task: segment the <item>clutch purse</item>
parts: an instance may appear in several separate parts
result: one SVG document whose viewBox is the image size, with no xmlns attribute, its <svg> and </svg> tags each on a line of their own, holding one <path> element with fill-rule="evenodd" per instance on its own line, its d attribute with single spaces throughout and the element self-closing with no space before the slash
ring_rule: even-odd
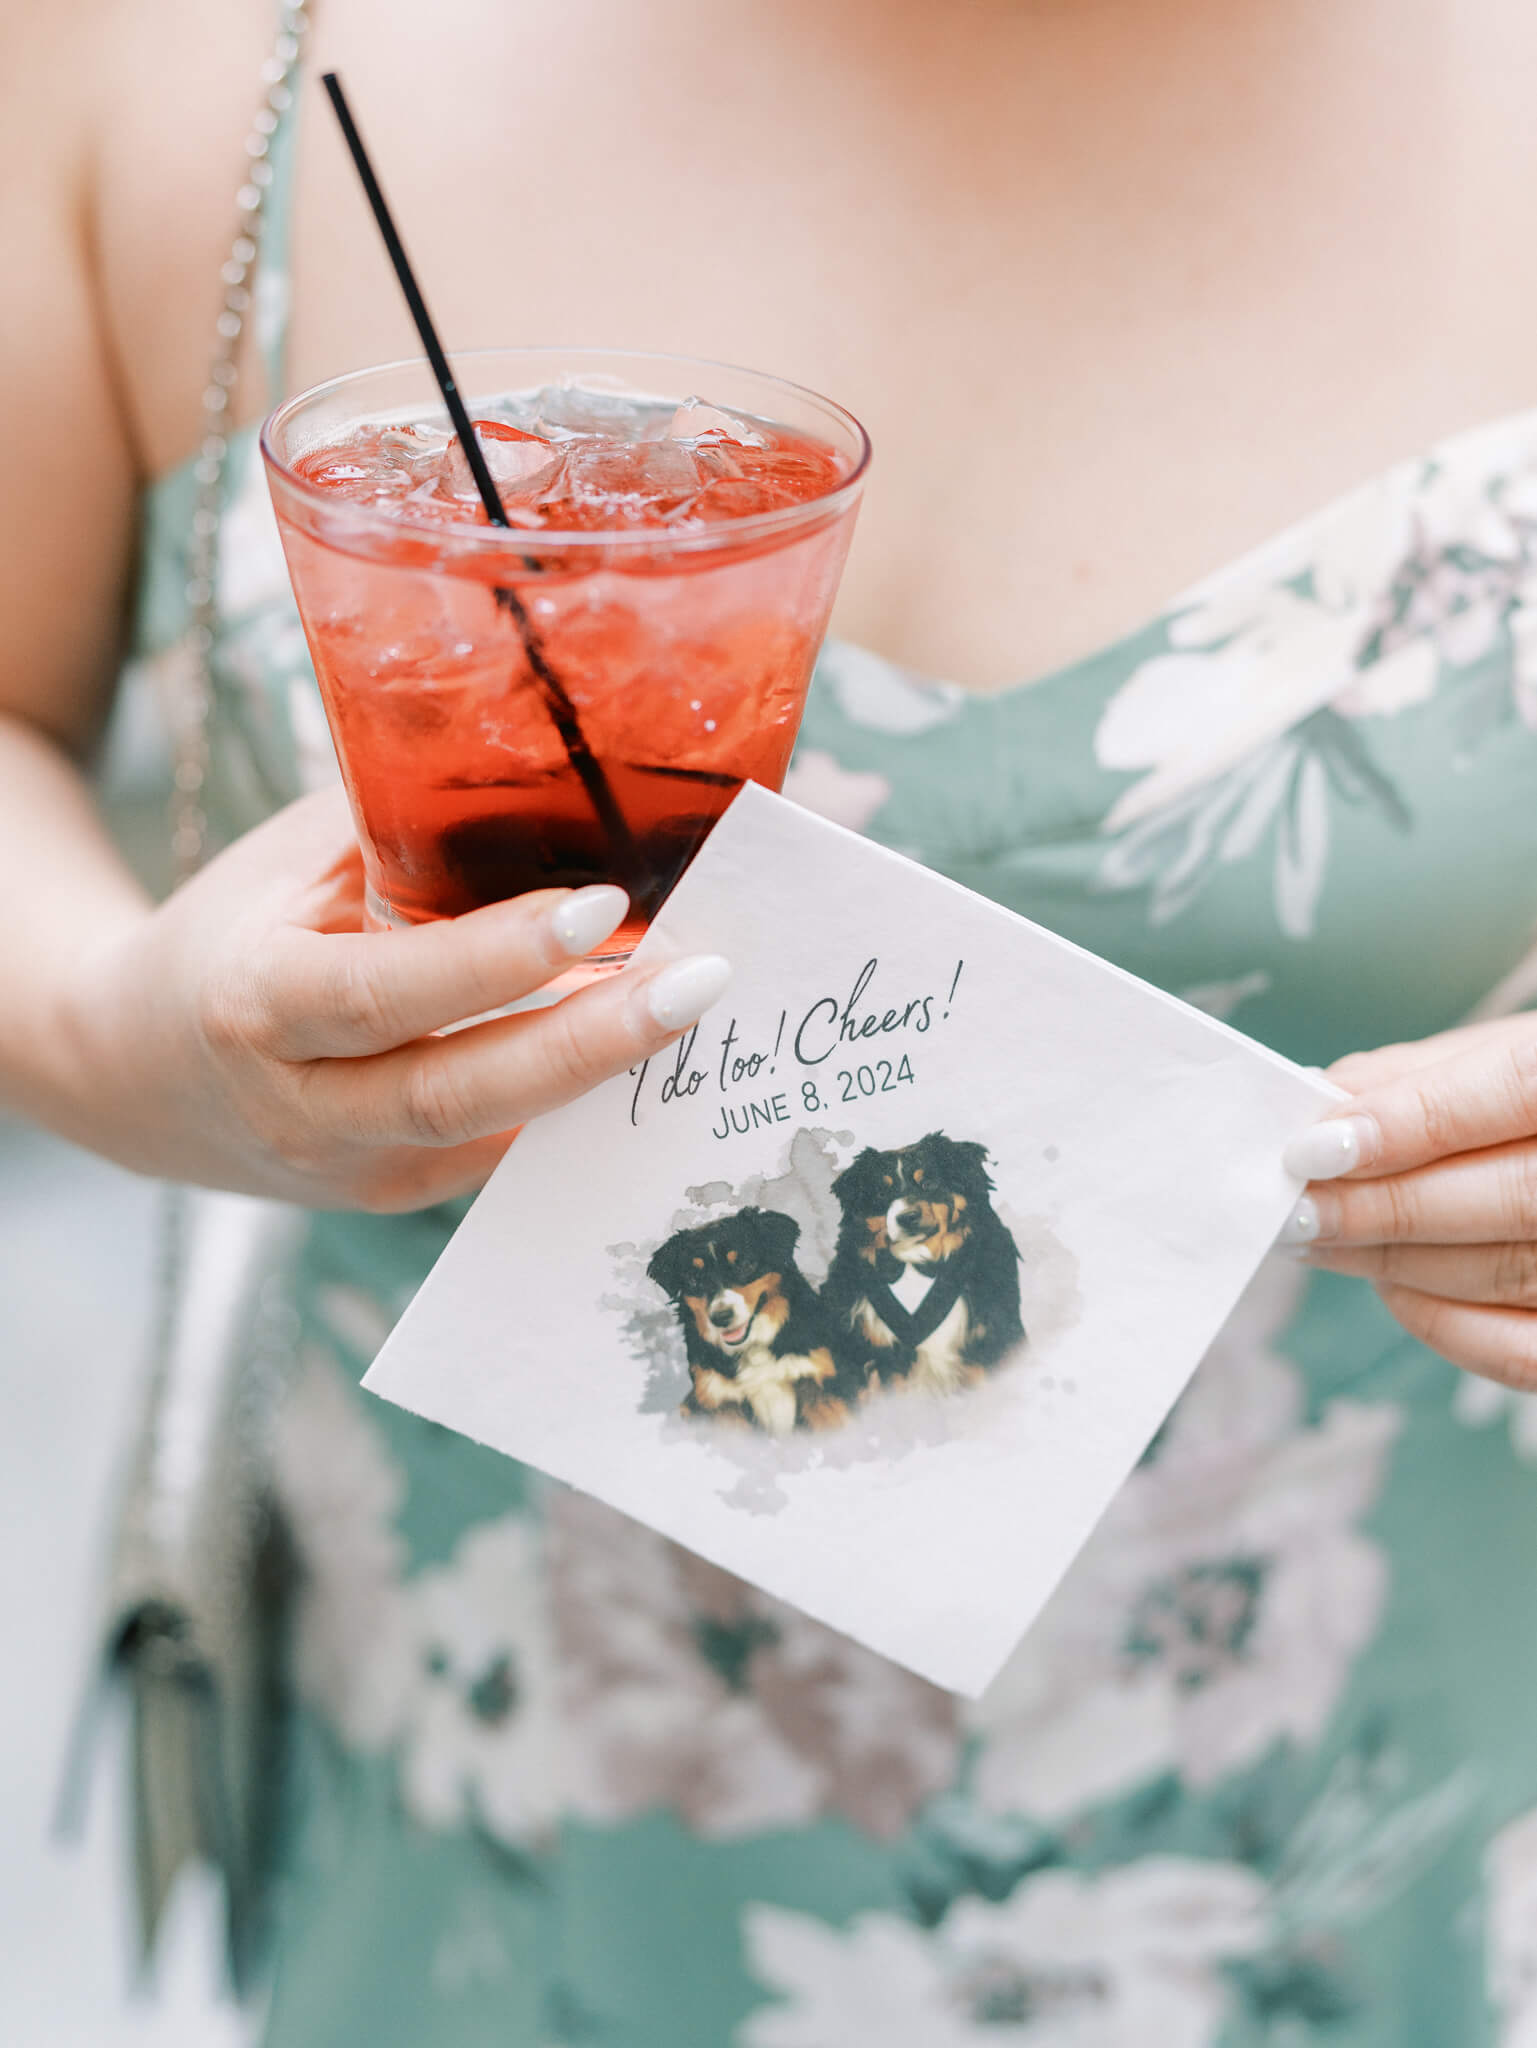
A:
<svg viewBox="0 0 1537 2048">
<path fill-rule="evenodd" d="M 280 1804 L 282 1623 L 292 1571 L 268 1481 L 271 1420 L 295 1346 L 297 1320 L 286 1279 L 303 1229 L 302 1214 L 277 1203 L 201 1190 L 167 1189 L 158 1326 L 138 1429 L 117 1514 L 98 1653 L 66 1767 L 61 1823 L 70 1832 L 81 1824 L 95 1730 L 114 1699 L 127 1702 L 136 1917 L 143 1958 L 149 1960 L 175 1879 L 189 1861 L 202 1860 L 219 1871 L 224 1886 L 230 1975 L 237 1993 L 250 1988 L 261 1950 L 267 1880 Z"/>
</svg>

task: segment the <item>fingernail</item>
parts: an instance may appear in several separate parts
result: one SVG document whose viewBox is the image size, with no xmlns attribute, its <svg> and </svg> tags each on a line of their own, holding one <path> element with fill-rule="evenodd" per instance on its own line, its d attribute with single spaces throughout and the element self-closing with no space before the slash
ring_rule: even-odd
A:
<svg viewBox="0 0 1537 2048">
<path fill-rule="evenodd" d="M 731 963 L 719 955 L 700 955 L 677 961 L 650 979 L 639 992 L 647 1015 L 654 1025 L 668 1031 L 677 1030 L 699 1018 L 722 995 L 732 976 Z"/>
<path fill-rule="evenodd" d="M 1340 1224 L 1339 1203 L 1330 1194 L 1322 1193 L 1317 1196 L 1307 1195 L 1300 1198 L 1275 1242 L 1282 1247 L 1299 1247 L 1334 1238 L 1338 1235 Z"/>
<path fill-rule="evenodd" d="M 1312 1198 L 1304 1196 L 1298 1202 L 1277 1237 L 1277 1244 L 1284 1247 L 1294 1247 L 1312 1243 L 1319 1236 L 1319 1217 L 1317 1205 Z"/>
<path fill-rule="evenodd" d="M 616 930 L 629 909 L 629 899 L 624 889 L 611 885 L 593 885 L 576 890 L 550 913 L 549 927 L 556 944 L 570 957 L 582 957 Z"/>
<path fill-rule="evenodd" d="M 1281 1155 L 1284 1170 L 1307 1182 L 1332 1180 L 1373 1161 L 1380 1151 L 1380 1133 L 1374 1118 L 1361 1114 L 1319 1122 L 1290 1141 Z"/>
</svg>

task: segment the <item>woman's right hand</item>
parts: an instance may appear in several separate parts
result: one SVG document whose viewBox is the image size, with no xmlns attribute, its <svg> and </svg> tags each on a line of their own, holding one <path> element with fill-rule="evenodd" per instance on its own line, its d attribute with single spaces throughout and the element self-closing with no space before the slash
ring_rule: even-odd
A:
<svg viewBox="0 0 1537 2048">
<path fill-rule="evenodd" d="M 478 1189 L 521 1124 L 660 1052 L 722 994 L 731 969 L 719 956 L 699 956 L 604 978 L 555 1005 L 434 1037 L 433 1033 L 531 994 L 601 942 L 619 924 L 627 905 L 620 889 L 543 890 L 406 932 L 361 933 L 362 870 L 342 792 L 329 790 L 293 803 L 231 846 L 163 904 L 115 930 L 70 972 L 63 1024 L 73 1136 L 140 1172 L 324 1206 L 407 1211 Z"/>
</svg>

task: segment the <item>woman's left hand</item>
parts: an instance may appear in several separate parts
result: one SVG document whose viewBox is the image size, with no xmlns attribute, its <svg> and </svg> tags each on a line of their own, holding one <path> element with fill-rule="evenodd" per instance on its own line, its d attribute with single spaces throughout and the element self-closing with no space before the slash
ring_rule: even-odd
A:
<svg viewBox="0 0 1537 2048">
<path fill-rule="evenodd" d="M 1287 1147 L 1286 1166 L 1311 1182 L 1279 1241 L 1303 1250 L 1310 1264 L 1372 1280 L 1388 1309 L 1409 1333 L 1458 1366 L 1523 1390 L 1537 1390 L 1537 1016 L 1524 1014 L 1342 1059 L 1328 1074 L 1353 1097 Z"/>
</svg>

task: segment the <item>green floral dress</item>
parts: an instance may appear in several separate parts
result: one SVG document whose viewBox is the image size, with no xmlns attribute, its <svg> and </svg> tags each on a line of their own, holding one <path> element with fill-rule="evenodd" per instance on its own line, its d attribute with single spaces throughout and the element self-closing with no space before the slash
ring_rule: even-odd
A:
<svg viewBox="0 0 1537 2048">
<path fill-rule="evenodd" d="M 1472 2048 L 1537 2044 L 1537 1402 L 1461 1376 L 1403 1335 L 1364 1286 L 1272 1260 L 1039 1624 L 978 1706 L 955 1702 L 592 1502 L 356 1391 L 358 1375 L 457 1219 L 432 1210 L 402 1219 L 315 1215 L 290 1276 L 303 1338 L 276 1445 L 282 1494 L 306 1574 L 292 1642 L 294 1761 L 268 2041 L 276 2048 L 553 2048 L 1144 2048 Z M 1394 470 L 1194 588 L 1139 632 L 1058 674 L 983 701 L 838 644 L 821 662 L 788 792 L 1310 1062 L 1523 1005 L 1537 981 L 1537 414 L 1464 435 Z M 220 546 L 217 748 L 221 816 L 236 831 L 330 770 L 327 740 L 250 435 L 236 440 Z M 151 674 L 175 664 L 193 479 L 179 471 L 149 492 L 138 644 Z M 284 299 L 279 207 L 259 309 L 275 342 Z"/>
</svg>

